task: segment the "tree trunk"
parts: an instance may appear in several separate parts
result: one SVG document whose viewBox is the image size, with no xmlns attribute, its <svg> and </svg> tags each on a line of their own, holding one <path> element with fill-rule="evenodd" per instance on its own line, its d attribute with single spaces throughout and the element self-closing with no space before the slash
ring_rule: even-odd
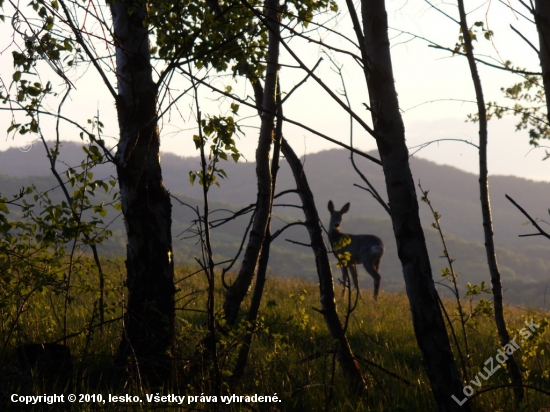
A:
<svg viewBox="0 0 550 412">
<path fill-rule="evenodd" d="M 266 19 L 269 31 L 268 49 L 265 88 L 263 95 L 263 110 L 261 116 L 261 126 L 258 146 L 256 153 L 256 169 L 258 188 L 255 217 L 240 271 L 235 281 L 227 291 L 223 307 L 227 324 L 231 326 L 236 323 L 240 306 L 249 289 L 253 279 L 255 270 L 258 263 L 269 220 L 272 198 L 270 160 L 270 150 L 274 135 L 274 122 L 276 110 L 276 98 L 279 50 L 279 35 L 280 31 L 278 9 L 278 0 L 265 0 Z"/>
<path fill-rule="evenodd" d="M 495 249 L 493 228 L 489 189 L 487 158 L 488 135 L 487 126 L 487 116 L 482 87 L 474 57 L 472 43 L 469 32 L 463 0 L 458 0 L 458 5 L 460 16 L 460 23 L 466 47 L 466 53 L 475 90 L 479 116 L 479 165 L 480 169 L 479 176 L 480 197 L 486 253 L 491 279 L 492 286 L 495 321 L 501 345 L 504 346 L 510 342 L 510 337 L 507 329 L 503 311 L 503 296 L 501 280 Z M 518 365 L 513 354 L 510 354 L 506 362 L 512 382 L 515 386 L 514 391 L 516 403 L 520 403 L 524 396 L 522 376 Z"/>
<path fill-rule="evenodd" d="M 305 216 L 305 223 L 311 239 L 311 246 L 314 252 L 317 271 L 319 277 L 320 297 L 322 312 L 331 336 L 338 344 L 336 355 L 344 375 L 352 388 L 359 391 L 366 390 L 366 383 L 356 362 L 343 327 L 338 315 L 334 294 L 333 276 L 326 247 L 323 239 L 320 221 L 314 201 L 313 195 L 309 187 L 301 162 L 285 139 L 283 139 L 282 152 L 290 166 L 295 179 L 299 195 L 301 199 Z"/>
<path fill-rule="evenodd" d="M 169 360 L 168 351 L 174 339 L 175 295 L 171 237 L 171 206 L 169 194 L 163 185 L 159 151 L 160 142 L 157 121 L 157 89 L 152 79 L 152 68 L 150 62 L 148 31 L 146 24 L 147 11 L 143 2 L 129 1 L 116 1 L 111 5 L 116 51 L 118 89 L 117 107 L 120 133 L 116 161 L 122 207 L 128 240 L 126 265 L 127 271 L 128 303 L 125 316 L 124 333 L 119 352 L 119 362 L 126 362 L 127 357 L 131 356 L 140 372 L 150 383 L 165 378 L 169 370 Z"/>
<path fill-rule="evenodd" d="M 416 191 L 408 160 L 409 156 L 405 141 L 405 134 L 394 83 L 387 30 L 387 17 L 384 0 L 362 0 L 362 7 L 364 46 L 363 56 L 368 57 L 364 63 L 375 135 L 384 171 L 393 227 L 397 245 L 398 254 L 402 264 L 407 293 L 410 303 L 413 324 L 417 341 L 421 351 L 436 403 L 439 411 L 470 411 L 469 403 L 460 406 L 451 396 L 462 398 L 462 388 L 438 300 L 438 296 L 434 283 L 423 231 L 420 220 Z M 363 41 L 359 28 L 355 27 L 359 42 Z M 358 20 L 355 16 L 354 26 L 358 26 Z"/>
<path fill-rule="evenodd" d="M 253 336 L 257 328 L 256 324 L 264 289 L 266 279 L 269 260 L 272 237 L 271 232 L 271 218 L 269 218 L 258 266 L 255 286 L 247 316 L 247 323 L 246 332 L 239 350 L 237 360 L 233 372 L 233 378 L 240 378 L 244 373 L 247 363 Z M 270 211 L 270 216 L 273 209 L 273 201 L 275 193 L 281 148 L 283 119 L 279 117 L 276 122 L 275 139 L 271 169 L 272 183 L 272 187 Z M 277 94 L 276 98 L 279 114 L 282 115 L 280 85 L 278 81 L 277 88 Z M 259 90 L 263 97 L 263 89 L 258 80 Z"/>
<path fill-rule="evenodd" d="M 547 117 L 550 122 L 550 2 L 547 0 L 535 0 L 535 19 L 539 36 L 540 48 L 539 55 L 542 71 L 543 83 L 545 91 L 547 110 Z"/>
</svg>

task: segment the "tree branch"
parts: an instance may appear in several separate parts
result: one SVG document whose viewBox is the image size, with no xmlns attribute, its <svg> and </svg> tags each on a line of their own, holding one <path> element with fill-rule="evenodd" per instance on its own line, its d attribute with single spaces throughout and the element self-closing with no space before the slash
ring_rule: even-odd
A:
<svg viewBox="0 0 550 412">
<path fill-rule="evenodd" d="M 532 217 L 516 202 L 508 195 L 506 193 L 505 196 L 512 204 L 518 208 L 523 215 L 527 217 L 532 224 L 536 228 L 539 230 L 539 234 L 523 235 L 519 235 L 522 236 L 529 236 L 540 235 L 544 236 L 549 239 L 550 239 L 550 234 L 544 231 Z"/>
</svg>

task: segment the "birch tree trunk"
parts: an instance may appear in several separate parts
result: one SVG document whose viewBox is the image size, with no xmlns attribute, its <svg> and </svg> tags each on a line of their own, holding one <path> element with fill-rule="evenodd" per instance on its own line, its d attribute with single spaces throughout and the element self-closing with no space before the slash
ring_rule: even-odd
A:
<svg viewBox="0 0 550 412">
<path fill-rule="evenodd" d="M 462 400 L 462 388 L 438 300 L 438 296 L 434 283 L 423 231 L 420 220 L 416 191 L 408 160 L 409 155 L 405 140 L 405 131 L 399 108 L 394 82 L 387 30 L 387 17 L 384 0 L 362 0 L 363 32 L 359 26 L 359 22 L 354 10 L 350 10 L 358 40 L 361 45 L 369 96 L 375 136 L 384 171 L 393 227 L 411 309 L 414 330 L 437 406 L 439 411 L 470 411 L 469 403 L 460 406 L 451 396 L 453 395 Z"/>
<path fill-rule="evenodd" d="M 487 123 L 487 114 L 481 82 L 474 57 L 472 42 L 469 33 L 463 0 L 458 0 L 458 5 L 460 17 L 460 23 L 466 47 L 466 53 L 472 78 L 474 85 L 479 116 L 479 178 L 480 198 L 486 253 L 492 286 L 495 321 L 501 346 L 504 346 L 510 342 L 510 336 L 507 329 L 503 311 L 503 296 L 501 278 L 495 248 L 489 189 L 487 157 L 488 136 Z M 523 382 L 521 372 L 513 354 L 509 354 L 506 363 L 511 380 L 515 386 L 514 390 L 515 400 L 518 405 L 523 398 L 524 394 L 522 386 Z"/>
<path fill-rule="evenodd" d="M 258 145 L 256 152 L 256 170 L 258 187 L 255 217 L 240 271 L 235 281 L 227 291 L 223 307 L 227 324 L 231 326 L 236 323 L 240 306 L 250 288 L 260 256 L 268 225 L 272 200 L 272 183 L 270 165 L 270 151 L 274 136 L 274 122 L 276 110 L 276 96 L 278 72 L 279 45 L 280 31 L 278 9 L 278 0 L 265 0 L 266 21 L 269 31 L 268 49 L 266 75 L 261 118 L 261 126 Z"/>
<path fill-rule="evenodd" d="M 233 373 L 233 378 L 240 378 L 244 373 L 247 363 L 253 336 L 256 329 L 256 323 L 264 290 L 267 274 L 272 239 L 271 228 L 271 216 L 268 220 L 266 232 L 258 265 L 256 281 L 249 308 L 246 319 L 247 321 L 246 333 L 242 340 L 242 345 L 239 350 Z M 273 210 L 273 201 L 275 194 L 281 149 L 282 131 L 283 120 L 280 116 L 276 122 L 275 133 L 275 137 L 271 167 L 271 186 L 272 192 L 271 194 L 270 217 Z M 278 80 L 276 101 L 279 114 L 282 115 L 280 84 Z M 263 90 L 258 80 L 257 84 L 261 90 L 261 96 L 263 96 Z M 261 116 L 261 109 L 259 113 Z"/>
<path fill-rule="evenodd" d="M 111 6 L 116 54 L 118 89 L 117 109 L 120 132 L 116 161 L 122 207 L 128 240 L 126 265 L 127 273 L 128 301 L 124 325 L 124 333 L 119 352 L 119 361 L 124 361 L 132 355 L 141 375 L 152 381 L 165 377 L 169 369 L 168 351 L 174 339 L 174 320 L 175 314 L 171 228 L 171 206 L 169 194 L 163 185 L 159 151 L 160 142 L 157 121 L 157 89 L 152 77 L 149 48 L 148 29 L 146 23 L 147 11 L 143 2 L 131 1 L 114 1 Z"/>
<path fill-rule="evenodd" d="M 322 313 L 332 338 L 337 342 L 336 356 L 344 375 L 353 389 L 358 391 L 367 389 L 365 381 L 355 359 L 343 326 L 338 316 L 334 293 L 333 276 L 327 250 L 324 242 L 318 214 L 315 206 L 314 199 L 301 163 L 299 159 L 287 141 L 283 138 L 282 151 L 291 169 L 296 182 L 298 193 L 302 202 L 305 218 L 305 223 L 310 236 L 312 249 L 314 253 L 317 271 L 319 278 L 320 298 Z"/>
<path fill-rule="evenodd" d="M 543 83 L 545 91 L 547 110 L 547 117 L 550 122 L 550 2 L 547 0 L 535 0 L 535 19 L 539 36 L 540 49 L 539 54 L 540 62 L 542 70 Z"/>
</svg>

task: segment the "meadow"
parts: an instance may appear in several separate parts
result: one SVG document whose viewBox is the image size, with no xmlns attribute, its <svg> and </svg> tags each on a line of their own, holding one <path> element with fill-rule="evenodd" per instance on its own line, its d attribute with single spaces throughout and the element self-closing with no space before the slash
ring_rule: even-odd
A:
<svg viewBox="0 0 550 412">
<path fill-rule="evenodd" d="M 355 392 L 348 388 L 335 358 L 335 346 L 328 333 L 320 309 L 318 285 L 302 280 L 268 276 L 263 300 L 246 369 L 241 378 L 235 380 L 231 375 L 245 323 L 233 333 L 217 336 L 217 366 L 224 377 L 222 391 L 224 402 L 213 403 L 212 363 L 205 360 L 199 373 L 190 373 L 192 361 L 197 355 L 197 346 L 207 331 L 206 301 L 208 284 L 203 273 L 192 267 L 177 266 L 176 324 L 177 338 L 171 353 L 173 361 L 172 380 L 164 387 L 150 388 L 141 383 L 138 374 L 128 374 L 126 369 L 116 366 L 116 356 L 121 337 L 125 302 L 124 263 L 122 259 L 102 260 L 105 276 L 104 322 L 99 321 L 97 281 L 92 258 L 83 255 L 74 261 L 70 291 L 57 289 L 50 285 L 23 293 L 22 289 L 3 300 L 0 336 L 3 352 L 0 367 L 0 410 L 58 411 L 211 410 L 232 411 L 434 411 L 430 386 L 414 336 L 407 295 L 381 292 L 378 301 L 374 301 L 371 290 L 364 290 L 355 310 L 346 316 L 349 299 L 342 296 L 342 287 L 335 284 L 339 312 L 347 327 L 349 341 L 367 381 L 368 391 Z M 513 335 L 520 346 L 515 355 L 521 365 L 526 385 L 537 389 L 526 389 L 526 398 L 519 410 L 514 407 L 511 388 L 498 388 L 509 383 L 503 366 L 496 370 L 499 345 L 494 323 L 489 310 L 475 298 L 462 300 L 463 309 L 468 316 L 465 326 L 469 350 L 467 354 L 455 300 L 444 300 L 445 311 L 453 326 L 448 328 L 459 371 L 467 374 L 469 385 L 474 391 L 469 400 L 475 411 L 543 411 L 550 407 L 550 366 L 547 312 L 534 308 L 507 306 L 505 314 Z M 60 358 L 44 354 L 34 358 L 22 355 L 35 343 L 69 347 L 70 353 Z M 13 394 L 30 396 L 65 394 L 64 402 L 49 405 L 43 401 L 29 406 L 10 400 Z M 224 291 L 218 276 L 216 280 L 216 308 L 220 309 Z M 494 357 L 493 375 L 480 379 L 478 373 L 486 376 L 487 360 Z M 253 395 L 276 397 L 276 402 L 254 402 Z M 525 337 L 525 321 L 538 325 L 534 333 Z M 67 401 L 67 394 L 89 394 L 73 403 Z M 20 273 L 22 279 L 30 274 Z"/>
</svg>

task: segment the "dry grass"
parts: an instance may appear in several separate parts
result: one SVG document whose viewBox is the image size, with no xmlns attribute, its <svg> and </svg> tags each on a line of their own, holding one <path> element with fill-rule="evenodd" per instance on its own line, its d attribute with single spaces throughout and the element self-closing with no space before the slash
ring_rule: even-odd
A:
<svg viewBox="0 0 550 412">
<path fill-rule="evenodd" d="M 434 410 L 430 388 L 413 332 L 407 295 L 381 293 L 378 301 L 374 301 L 370 291 L 363 291 L 363 297 L 348 321 L 348 338 L 368 382 L 368 394 L 354 394 L 347 389 L 334 356 L 334 343 L 328 334 L 320 309 L 317 285 L 298 280 L 280 279 L 270 275 L 267 281 L 257 329 L 252 345 L 248 366 L 242 380 L 224 382 L 223 393 L 229 395 L 277 395 L 282 402 L 253 404 L 237 403 L 220 405 L 220 410 L 229 411 L 247 410 L 292 411 L 425 411 Z M 46 290 L 33 296 L 20 320 L 18 328 L 10 339 L 8 355 L 1 367 L 0 390 L 2 401 L 8 401 L 6 410 L 18 410 L 20 406 L 9 402 L 10 393 L 42 394 L 51 391 L 110 395 L 133 394 L 140 395 L 145 402 L 138 404 L 87 403 L 74 405 L 72 410 L 180 410 L 168 404 L 153 405 L 145 401 L 147 390 L 135 379 L 130 379 L 123 371 L 112 366 L 121 332 L 121 322 L 116 322 L 86 331 L 88 325 L 97 323 L 97 312 L 92 309 L 97 298 L 97 289 L 92 286 L 72 290 L 68 328 L 70 333 L 85 331 L 66 340 L 73 358 L 75 372 L 64 390 L 40 379 L 40 373 L 33 370 L 31 376 L 17 364 L 16 346 L 27 343 L 53 342 L 61 337 L 62 297 Z M 211 387 L 208 367 L 191 381 L 187 372 L 197 344 L 206 332 L 206 281 L 200 273 L 177 283 L 177 327 L 178 335 L 173 354 L 175 360 L 174 379 L 160 394 L 192 395 L 209 394 Z M 549 391 L 550 347 L 547 333 L 529 337 L 517 352 L 527 384 Z M 467 362 L 470 379 L 483 369 L 485 360 L 496 354 L 499 347 L 492 317 L 479 317 L 468 322 L 467 329 L 471 352 Z M 110 320 L 119 317 L 123 309 L 124 291 L 120 261 L 104 263 L 108 274 L 107 316 Z M 511 389 L 499 389 L 481 394 L 473 400 L 473 409 L 477 411 L 514 411 Z M 218 348 L 221 372 L 228 376 L 234 363 L 240 334 L 238 329 L 234 334 L 219 338 Z M 506 315 L 512 332 L 520 329 L 526 319 L 548 317 L 548 313 L 526 308 L 507 307 Z M 539 411 L 550 405 L 550 397 L 528 389 L 523 411 Z M 508 383 L 506 372 L 502 368 L 486 381 L 482 381 L 481 390 Z M 454 302 L 445 301 L 447 312 L 451 315 L 458 340 L 464 350 Z M 74 283 L 94 285 L 91 271 L 82 270 Z M 184 406 L 204 410 L 214 409 L 213 404 L 199 402 L 188 405 L 186 400 Z M 337 302 L 340 313 L 344 315 L 347 304 L 337 287 Z M 182 266 L 177 268 L 177 280 L 187 277 L 194 269 Z M 218 276 L 216 295 L 218 309 L 223 301 L 223 288 Z M 26 410 L 62 410 L 40 404 Z M 7 307 L 3 313 L 4 321 L 9 314 Z M 3 329 L 0 336 L 5 339 L 8 333 Z M 456 344 L 451 342 L 457 357 Z"/>
</svg>

